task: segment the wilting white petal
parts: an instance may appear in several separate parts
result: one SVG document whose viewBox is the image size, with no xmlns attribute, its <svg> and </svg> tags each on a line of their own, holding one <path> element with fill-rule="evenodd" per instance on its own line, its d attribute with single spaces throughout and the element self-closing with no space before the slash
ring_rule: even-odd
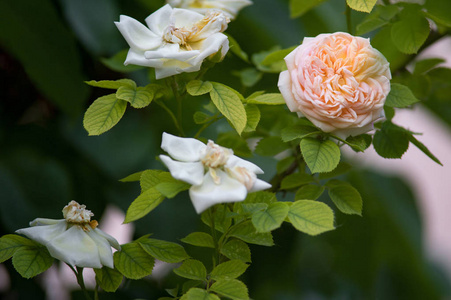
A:
<svg viewBox="0 0 451 300">
<path fill-rule="evenodd" d="M 193 185 L 197 185 L 201 184 L 203 180 L 204 170 L 204 166 L 200 161 L 196 162 L 181 162 L 172 160 L 171 158 L 165 155 L 160 155 L 161 161 L 166 165 L 170 172 L 172 177 L 176 179 L 181 180 L 188 183 Z"/>
<path fill-rule="evenodd" d="M 195 50 L 187 51 L 180 51 L 180 46 L 177 44 L 166 44 L 157 50 L 151 51 L 145 51 L 143 56 L 147 59 L 173 59 L 181 61 L 190 62 L 188 60 L 199 55 L 200 51 Z"/>
<path fill-rule="evenodd" d="M 199 21 L 203 19 L 204 17 L 203 15 L 197 12 L 190 10 L 175 8 L 174 7 L 172 15 L 175 21 L 174 26 L 180 28 L 184 27 L 186 28 L 190 28 L 194 24 Z"/>
<path fill-rule="evenodd" d="M 120 251 L 121 249 L 121 247 L 116 239 L 110 235 L 97 228 L 93 229 L 93 231 L 99 235 L 106 239 L 113 248 Z"/>
<path fill-rule="evenodd" d="M 226 165 L 227 168 L 232 168 L 236 166 L 245 168 L 252 172 L 256 174 L 262 174 L 264 173 L 262 169 L 256 165 L 250 162 L 249 162 L 234 155 L 230 157 Z"/>
<path fill-rule="evenodd" d="M 265 190 L 271 188 L 271 184 L 268 183 L 264 181 L 257 178 L 254 184 L 249 192 L 255 192 Z"/>
<path fill-rule="evenodd" d="M 80 226 L 75 225 L 51 240 L 46 245 L 47 248 L 51 256 L 67 263 L 73 266 L 93 268 L 101 268 L 102 266 L 99 255 L 98 246 L 96 242 L 92 239 L 89 236 Z"/>
<path fill-rule="evenodd" d="M 145 26 L 136 20 L 130 17 L 123 15 L 120 16 L 120 21 L 115 23 L 117 27 L 126 40 L 130 47 L 136 49 L 144 51 L 156 48 L 160 46 L 163 41 L 162 37 L 157 35 L 150 30 Z"/>
<path fill-rule="evenodd" d="M 40 218 L 36 218 L 36 219 L 30 222 L 30 226 L 36 226 L 51 225 L 59 223 L 62 221 L 64 221 L 64 219 L 54 219 Z"/>
<path fill-rule="evenodd" d="M 200 161 L 200 155 L 202 151 L 206 148 L 206 145 L 198 140 L 193 138 L 183 138 L 172 135 L 167 133 L 163 133 L 162 139 L 161 148 L 169 154 L 173 158 L 180 161 L 185 162 L 193 162 Z"/>
<path fill-rule="evenodd" d="M 221 203 L 242 201 L 246 198 L 247 190 L 244 184 L 230 177 L 224 172 L 218 169 L 217 168 L 216 174 L 219 178 L 219 184 L 216 184 L 210 174 L 208 172 L 204 177 L 202 185 L 192 186 L 189 191 L 191 200 L 196 211 L 199 214 L 208 208 L 216 204 Z"/>
<path fill-rule="evenodd" d="M 144 51 L 135 50 L 131 48 L 128 53 L 125 61 L 124 64 L 125 65 L 133 64 L 147 67 L 151 67 L 158 68 L 163 66 L 164 62 L 160 59 L 146 59 L 144 56 Z"/>
<path fill-rule="evenodd" d="M 98 250 L 98 254 L 100 259 L 101 264 L 110 268 L 114 268 L 114 265 L 112 252 L 110 243 L 103 236 L 99 235 L 96 231 L 91 230 L 86 232 L 85 232 L 96 244 Z"/>
<path fill-rule="evenodd" d="M 66 231 L 67 225 L 65 218 L 61 220 L 57 220 L 58 222 L 52 225 L 47 225 L 30 227 L 17 230 L 16 229 L 16 233 L 22 234 L 35 241 L 41 244 L 46 245 L 49 241 L 58 236 Z M 42 219 L 37 219 L 30 223 L 34 223 L 39 224 L 39 220 L 44 220 Z"/>
<path fill-rule="evenodd" d="M 219 34 L 214 34 L 210 36 L 202 42 L 200 52 L 198 56 L 193 59 L 192 64 L 200 66 L 203 60 L 209 56 L 216 53 L 220 50 L 223 57 L 228 52 L 229 48 L 229 43 L 228 38 L 224 34 L 218 33 Z M 196 44 L 193 44 L 193 49 L 196 49 Z"/>
<path fill-rule="evenodd" d="M 169 5 L 165 5 L 150 15 L 145 19 L 145 21 L 147 25 L 150 29 L 151 31 L 160 36 L 162 36 L 165 28 L 170 25 L 173 21 L 172 14 L 173 8 Z"/>
</svg>

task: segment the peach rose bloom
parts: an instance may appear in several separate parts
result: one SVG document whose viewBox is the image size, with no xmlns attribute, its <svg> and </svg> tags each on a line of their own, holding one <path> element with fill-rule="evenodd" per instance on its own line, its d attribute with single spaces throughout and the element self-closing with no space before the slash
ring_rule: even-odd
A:
<svg viewBox="0 0 451 300">
<path fill-rule="evenodd" d="M 300 117 L 304 116 L 322 131 L 332 133 L 342 138 L 363 134 L 373 129 L 373 122 L 384 117 L 383 107 L 387 96 L 390 91 L 390 83 L 391 75 L 388 62 L 382 54 L 370 45 L 369 39 L 353 36 L 347 33 L 339 32 L 331 34 L 321 34 L 314 38 L 304 38 L 303 43 L 284 58 L 289 69 L 280 74 L 278 85 L 289 109 L 293 112 L 297 112 Z"/>
</svg>

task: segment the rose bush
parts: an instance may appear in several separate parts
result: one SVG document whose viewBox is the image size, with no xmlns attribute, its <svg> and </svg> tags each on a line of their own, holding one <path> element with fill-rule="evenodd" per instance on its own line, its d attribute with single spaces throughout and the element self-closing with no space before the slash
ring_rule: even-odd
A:
<svg viewBox="0 0 451 300">
<path fill-rule="evenodd" d="M 176 7 L 184 8 L 193 10 L 198 12 L 204 14 L 211 10 L 220 10 L 222 11 L 233 20 L 241 9 L 252 4 L 252 1 L 248 0 L 166 0 L 171 6 Z"/>
<path fill-rule="evenodd" d="M 387 96 L 390 91 L 390 83 L 391 75 L 388 62 L 382 54 L 371 46 L 369 40 L 359 37 L 355 37 L 347 33 L 338 32 L 331 34 L 321 34 L 314 38 L 304 38 L 303 43 L 284 58 L 289 69 L 280 74 L 278 86 L 290 110 L 308 118 L 313 124 L 325 132 L 331 132 L 343 138 L 363 134 L 373 128 L 373 122 L 384 116 L 383 107 Z"/>
<path fill-rule="evenodd" d="M 111 246 L 118 250 L 122 249 L 116 239 L 97 228 L 97 222 L 90 219 L 94 214 L 90 211 L 86 209 L 85 205 L 81 205 L 75 201 L 71 201 L 63 210 L 64 219 L 56 220 L 52 219 L 38 218 L 29 223 L 31 227 L 17 230 L 16 233 L 22 234 L 46 247 L 52 257 L 63 261 L 72 266 L 94 268 L 102 268 L 102 265 L 110 268 L 114 268 L 113 258 Z"/>
<path fill-rule="evenodd" d="M 203 60 L 221 50 L 222 57 L 227 53 L 229 46 L 227 36 L 222 33 L 227 27 L 229 20 L 225 15 L 219 12 L 213 12 L 203 15 L 190 10 L 174 8 L 167 4 L 161 8 L 146 18 L 147 27 L 134 19 L 124 15 L 120 15 L 120 21 L 115 23 L 117 27 L 126 40 L 130 47 L 126 60 L 125 65 L 131 64 L 155 68 L 156 79 L 163 78 L 184 72 L 194 72 L 200 70 Z"/>
<path fill-rule="evenodd" d="M 207 145 L 193 138 L 181 138 L 163 132 L 162 142 L 161 146 L 173 159 L 165 155 L 159 155 L 162 161 L 168 168 L 172 176 L 177 179 L 184 181 L 192 185 L 189 191 L 190 198 L 197 213 L 199 214 L 211 206 L 219 203 L 243 201 L 249 192 L 253 192 L 263 190 L 271 187 L 271 185 L 257 178 L 255 174 L 263 174 L 263 171 L 257 166 L 234 155 L 232 150 L 220 146 L 209 140 Z"/>
</svg>

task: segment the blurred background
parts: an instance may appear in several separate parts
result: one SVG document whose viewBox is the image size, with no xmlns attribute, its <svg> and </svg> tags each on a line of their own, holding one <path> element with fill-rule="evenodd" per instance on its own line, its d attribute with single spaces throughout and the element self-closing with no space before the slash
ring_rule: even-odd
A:
<svg viewBox="0 0 451 300">
<path fill-rule="evenodd" d="M 62 219 L 61 210 L 71 199 L 82 203 L 112 226 L 104 229 L 122 242 L 150 233 L 156 238 L 177 242 L 192 231 L 204 229 L 185 194 L 165 202 L 149 215 L 128 227 L 121 226 L 124 211 L 139 193 L 139 185 L 117 181 L 132 173 L 150 168 L 164 169 L 155 158 L 160 152 L 160 140 L 162 131 L 175 132 L 160 107 L 152 105 L 142 110 L 129 109 L 116 127 L 101 136 L 89 137 L 82 125 L 83 113 L 93 100 L 109 91 L 88 87 L 83 80 L 112 80 L 128 77 L 143 85 L 153 80 L 152 72 L 138 67 L 123 67 L 127 46 L 113 22 L 123 13 L 143 22 L 146 17 L 165 3 L 160 0 L 0 0 L 0 235 L 12 233 L 37 217 Z M 426 94 L 420 82 L 411 87 L 417 97 L 423 101 L 414 109 L 397 112 L 394 123 L 425 135 L 418 137 L 444 164 L 443 168 L 415 149 L 409 149 L 402 160 L 385 160 L 371 151 L 357 155 L 346 150 L 346 158 L 355 168 L 345 177 L 361 192 L 364 202 L 363 217 L 346 216 L 336 211 L 336 230 L 314 237 L 299 233 L 288 225 L 274 232 L 276 247 L 252 246 L 253 263 L 244 277 L 252 298 L 260 300 L 329 299 L 450 299 L 451 241 L 449 216 L 451 191 L 449 162 L 451 111 L 451 71 L 442 68 Z M 250 56 L 278 45 L 285 48 L 299 44 L 305 36 L 315 36 L 320 33 L 346 31 L 345 1 L 332 0 L 324 2 L 299 18 L 291 19 L 287 0 L 255 0 L 253 5 L 243 10 L 227 31 Z M 82 295 L 70 281 L 56 281 L 65 270 L 56 266 L 47 272 L 29 280 L 22 279 L 9 260 L 0 265 L 0 299 L 82 299 Z M 256 90 L 276 91 L 277 73 L 258 74 L 258 82 L 250 90 L 239 74 L 253 66 L 230 54 L 225 61 L 207 73 L 206 78 L 225 83 L 244 93 Z M 102 299 L 155 299 L 166 295 L 164 289 L 176 286 L 178 278 L 161 265 L 152 277 L 141 281 L 126 281 L 116 294 L 101 294 Z M 402 82 L 415 58 L 396 51 L 384 30 L 370 35 L 372 44 L 390 60 L 393 74 Z M 438 47 L 424 50 L 423 57 L 441 57 L 451 54 L 450 39 L 441 39 Z M 272 157 L 253 157 L 265 171 L 265 180 L 274 176 L 276 162 Z M 214 139 L 228 130 L 227 123 L 220 124 L 205 132 L 205 136 Z M 191 98 L 187 114 L 206 103 L 205 99 Z M 263 111 L 264 123 L 275 123 L 269 111 Z M 362 20 L 366 14 L 353 12 L 354 25 Z M 189 255 L 204 255 L 198 249 L 187 247 Z M 189 133 L 195 133 L 192 120 L 185 120 Z M 326 194 L 321 200 L 328 201 Z"/>
</svg>

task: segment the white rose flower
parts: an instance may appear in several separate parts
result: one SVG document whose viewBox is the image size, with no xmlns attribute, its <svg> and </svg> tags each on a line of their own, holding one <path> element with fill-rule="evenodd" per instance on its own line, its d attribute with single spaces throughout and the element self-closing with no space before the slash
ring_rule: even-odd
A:
<svg viewBox="0 0 451 300">
<path fill-rule="evenodd" d="M 219 10 L 225 13 L 229 18 L 234 19 L 240 10 L 245 7 L 254 4 L 249 0 L 166 0 L 172 7 L 176 7 L 190 9 L 198 12 L 204 14 L 212 10 Z"/>
<path fill-rule="evenodd" d="M 161 148 L 167 152 L 171 157 L 164 155 L 160 155 L 160 159 L 168 168 L 172 176 L 177 179 L 192 184 L 189 193 L 191 200 L 198 215 L 208 208 L 219 203 L 243 201 L 249 192 L 259 191 L 270 188 L 271 185 L 257 178 L 255 174 L 263 174 L 263 171 L 256 165 L 240 158 L 234 155 L 232 150 L 220 146 L 209 140 L 207 145 L 193 138 L 181 138 L 163 132 Z"/>
<path fill-rule="evenodd" d="M 35 241 L 46 246 L 51 256 L 67 263 L 72 266 L 92 268 L 102 268 L 102 265 L 110 268 L 114 268 L 113 257 L 111 247 L 120 250 L 120 246 L 116 239 L 97 228 L 98 222 L 89 220 L 94 214 L 90 211 L 86 209 L 85 205 L 80 205 L 75 201 L 71 201 L 63 210 L 64 219 L 57 220 L 53 219 L 38 218 L 29 223 L 31 227 L 17 230 L 16 233 L 22 234 Z"/>
<path fill-rule="evenodd" d="M 204 59 L 220 51 L 223 58 L 230 47 L 227 36 L 222 33 L 227 27 L 229 20 L 225 15 L 219 12 L 211 12 L 205 16 L 190 10 L 173 8 L 169 5 L 165 5 L 145 19 L 148 28 L 134 19 L 124 15 L 120 15 L 120 21 L 115 23 L 119 30 L 126 40 L 130 47 L 127 57 L 124 63 L 126 65 L 131 64 L 155 68 L 156 78 L 160 79 L 184 72 L 194 72 L 199 70 Z"/>
</svg>

